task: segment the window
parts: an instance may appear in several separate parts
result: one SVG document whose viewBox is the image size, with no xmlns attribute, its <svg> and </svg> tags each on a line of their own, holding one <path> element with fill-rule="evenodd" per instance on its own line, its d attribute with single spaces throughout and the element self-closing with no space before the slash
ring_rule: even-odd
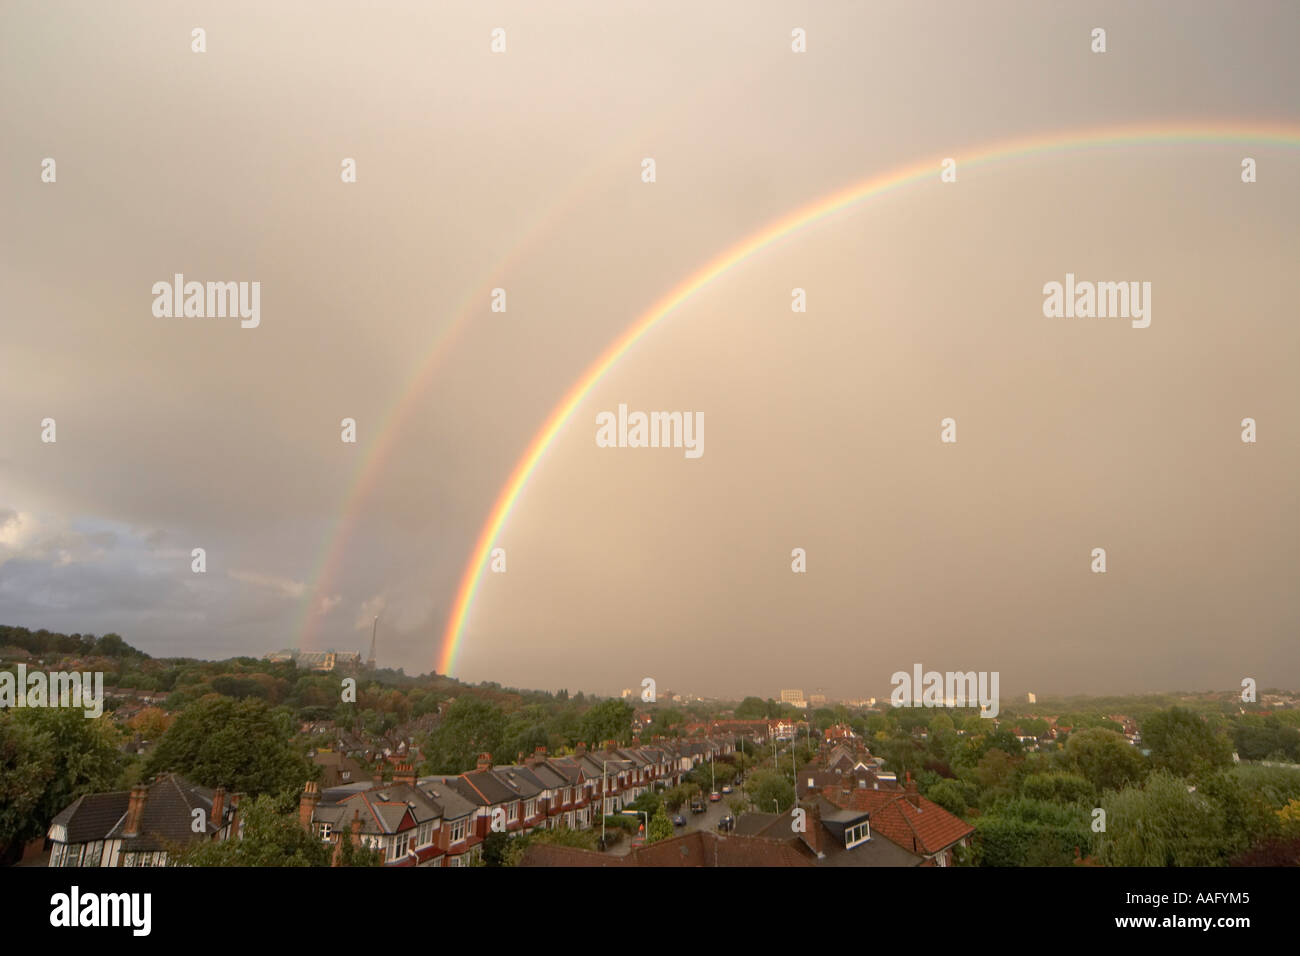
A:
<svg viewBox="0 0 1300 956">
<path fill-rule="evenodd" d="M 451 844 L 459 843 L 464 841 L 466 837 L 466 821 L 457 821 L 451 824 L 451 833 L 450 840 Z M 463 865 L 458 863 L 454 865 Z"/>
<path fill-rule="evenodd" d="M 870 837 L 869 820 L 845 830 L 845 844 L 846 848 L 850 848 L 868 840 Z"/>
<path fill-rule="evenodd" d="M 517 802 L 512 802 L 508 809 L 507 820 L 510 822 L 514 822 L 518 820 L 519 807 Z"/>
<path fill-rule="evenodd" d="M 431 842 L 432 838 L 433 825 L 432 821 L 428 821 L 420 825 L 416 841 L 415 846 L 420 847 L 426 846 Z"/>
<path fill-rule="evenodd" d="M 328 842 L 330 841 L 332 829 L 330 823 L 321 823 L 319 826 L 319 837 L 324 842 Z"/>
<path fill-rule="evenodd" d="M 565 788 L 563 792 L 563 803 L 566 805 L 572 802 L 572 792 L 571 788 Z"/>
<path fill-rule="evenodd" d="M 525 811 L 525 818 L 529 819 L 535 816 L 537 812 L 537 805 L 535 800 L 530 800 L 526 802 Z"/>
<path fill-rule="evenodd" d="M 398 859 L 406 855 L 409 845 L 410 833 L 406 833 L 393 836 L 393 842 L 394 848 L 393 859 Z"/>
</svg>

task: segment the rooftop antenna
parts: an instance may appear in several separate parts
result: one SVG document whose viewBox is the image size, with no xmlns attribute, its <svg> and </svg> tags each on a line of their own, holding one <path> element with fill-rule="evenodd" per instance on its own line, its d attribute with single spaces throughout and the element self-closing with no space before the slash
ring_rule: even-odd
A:
<svg viewBox="0 0 1300 956">
<path fill-rule="evenodd" d="M 376 651 L 377 629 L 377 623 L 379 619 L 379 615 L 375 615 L 372 625 L 372 637 L 367 664 L 367 668 L 373 670 L 376 665 Z"/>
</svg>

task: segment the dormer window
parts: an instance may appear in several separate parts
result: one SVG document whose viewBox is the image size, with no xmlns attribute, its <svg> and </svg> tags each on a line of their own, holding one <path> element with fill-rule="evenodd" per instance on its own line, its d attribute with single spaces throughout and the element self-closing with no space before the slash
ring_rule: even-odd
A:
<svg viewBox="0 0 1300 956">
<path fill-rule="evenodd" d="M 863 823 L 847 828 L 844 833 L 846 849 L 854 847 L 870 839 L 870 834 L 869 821 L 864 821 Z"/>
</svg>

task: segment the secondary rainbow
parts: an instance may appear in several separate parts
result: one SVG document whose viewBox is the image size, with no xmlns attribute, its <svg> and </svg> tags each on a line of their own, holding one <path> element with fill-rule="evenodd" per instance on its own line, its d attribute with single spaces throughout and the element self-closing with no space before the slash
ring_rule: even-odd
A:
<svg viewBox="0 0 1300 956">
<path fill-rule="evenodd" d="M 941 157 L 937 156 L 869 178 L 801 207 L 730 247 L 692 274 L 643 312 L 586 370 L 552 410 L 519 459 L 500 492 L 479 535 L 463 574 L 446 624 L 436 667 L 441 674 L 452 674 L 471 608 L 494 542 L 550 444 L 592 388 L 647 332 L 714 280 L 774 244 L 866 200 L 926 179 L 939 184 Z M 1261 123 L 1165 123 L 1155 126 L 1128 126 L 1068 131 L 1004 141 L 970 151 L 949 153 L 957 162 L 959 174 L 973 166 L 1074 149 L 1099 149 L 1136 146 L 1198 144 L 1224 145 L 1232 143 L 1300 148 L 1300 127 Z M 1238 177 L 1239 156 L 1223 175 Z"/>
</svg>

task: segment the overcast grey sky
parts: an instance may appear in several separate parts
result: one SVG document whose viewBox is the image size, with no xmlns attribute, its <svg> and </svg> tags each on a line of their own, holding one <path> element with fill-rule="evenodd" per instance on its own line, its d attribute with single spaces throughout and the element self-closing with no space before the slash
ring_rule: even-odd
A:
<svg viewBox="0 0 1300 956">
<path fill-rule="evenodd" d="M 962 169 L 962 156 L 1016 137 L 1126 124 L 1300 126 L 1300 8 L 1293 3 L 592 3 L 7 3 L 0 7 L 0 169 L 5 189 L 0 269 L 0 622 L 69 631 L 116 632 L 152 653 L 221 657 L 294 645 L 306 618 L 312 648 L 366 649 L 371 615 L 382 608 L 381 662 L 416 672 L 432 668 L 465 561 L 503 483 L 550 410 L 591 361 L 650 305 L 719 252 L 796 208 L 888 170 L 947 155 L 959 160 L 956 184 L 933 178 L 866 202 L 768 249 L 708 286 L 650 333 L 594 389 L 546 455 L 501 534 L 509 571 L 485 577 L 469 619 L 457 677 L 615 693 L 653 675 L 661 688 L 732 696 L 794 687 L 884 697 L 895 669 L 1000 670 L 1002 692 L 1101 692 L 1300 684 L 1298 569 L 1300 151 L 1277 144 L 1172 144 L 1052 153 Z M 704 413 L 706 454 L 595 447 L 595 414 L 618 406 Z M 1082 279 L 1152 282 L 1152 322 L 1044 318 L 1042 286 L 1070 272 Z M 261 323 L 153 316 L 153 282 L 186 279 L 261 282 Z M 350 535 L 336 533 L 383 423 L 406 396 L 390 454 L 356 498 Z M 407 388 L 439 342 L 445 347 L 414 393 Z M 357 445 L 339 441 L 341 418 L 358 420 Z M 939 443 L 942 418 L 957 419 L 957 444 Z M 190 573 L 191 548 L 207 549 L 207 574 Z M 791 288 L 807 289 L 808 313 L 791 313 Z M 1107 549 L 1107 574 L 1089 572 L 1093 547 Z M 793 547 L 808 550 L 807 574 L 790 572 Z M 1258 160 L 1258 183 L 1240 181 L 1245 155 Z M 357 159 L 357 183 L 340 182 L 342 158 Z M 508 290 L 508 312 L 489 311 L 495 286 Z M 1258 420 L 1258 443 L 1239 441 L 1246 416 Z M 57 443 L 40 442 L 43 418 L 57 419 Z M 332 541 L 341 556 L 334 574 L 320 575 Z M 640 181 L 642 158 L 657 160 L 657 182 Z M 506 29 L 506 53 L 490 52 L 492 28 Z M 1107 29 L 1107 53 L 1089 50 L 1096 26 Z M 793 28 L 807 30 L 807 53 L 791 52 Z M 41 182 L 43 158 L 57 160 L 57 183 Z M 206 53 L 191 52 L 192 28 L 206 30 Z"/>
</svg>

